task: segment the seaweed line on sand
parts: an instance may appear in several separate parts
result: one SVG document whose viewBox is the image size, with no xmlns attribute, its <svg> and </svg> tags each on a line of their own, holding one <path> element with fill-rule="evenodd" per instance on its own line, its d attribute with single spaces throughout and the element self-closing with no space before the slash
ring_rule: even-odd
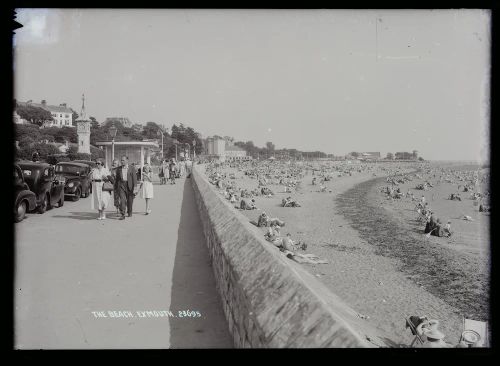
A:
<svg viewBox="0 0 500 366">
<path fill-rule="evenodd" d="M 479 258 L 460 253 L 425 239 L 423 235 L 416 237 L 412 233 L 411 223 L 406 223 L 387 213 L 382 206 L 377 206 L 373 198 L 375 189 L 385 178 L 377 178 L 361 183 L 341 194 L 336 199 L 338 210 L 367 243 L 374 246 L 376 255 L 398 259 L 400 264 L 400 270 L 416 283 L 423 286 L 426 290 L 455 308 L 463 315 L 470 318 L 489 320 L 489 275 L 488 266 Z"/>
</svg>

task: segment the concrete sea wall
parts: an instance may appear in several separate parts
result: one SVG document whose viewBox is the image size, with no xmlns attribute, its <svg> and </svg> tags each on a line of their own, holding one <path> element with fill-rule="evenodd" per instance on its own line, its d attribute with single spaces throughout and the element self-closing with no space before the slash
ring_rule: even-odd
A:
<svg viewBox="0 0 500 366">
<path fill-rule="evenodd" d="M 367 340 L 366 324 L 361 323 L 357 313 L 348 307 L 335 295 L 299 264 L 285 257 L 273 246 L 264 240 L 262 233 L 258 228 L 250 224 L 247 219 L 216 191 L 215 187 L 209 183 L 204 175 L 202 166 L 195 166 L 192 175 L 192 182 L 217 284 L 217 289 L 221 297 L 226 318 L 236 347 L 249 348 L 270 347 L 274 348 L 335 347 L 368 347 L 373 346 Z"/>
</svg>

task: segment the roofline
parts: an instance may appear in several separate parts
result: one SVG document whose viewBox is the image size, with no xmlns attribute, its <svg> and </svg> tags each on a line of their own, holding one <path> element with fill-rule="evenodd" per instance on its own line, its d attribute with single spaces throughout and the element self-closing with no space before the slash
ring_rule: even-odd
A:
<svg viewBox="0 0 500 366">
<path fill-rule="evenodd" d="M 114 145 L 123 145 L 142 146 L 146 146 L 157 147 L 158 149 L 159 145 L 155 142 L 147 141 L 116 141 L 115 140 Z M 101 142 L 95 142 L 94 145 L 97 146 L 110 146 L 114 143 L 111 141 L 103 141 Z"/>
</svg>

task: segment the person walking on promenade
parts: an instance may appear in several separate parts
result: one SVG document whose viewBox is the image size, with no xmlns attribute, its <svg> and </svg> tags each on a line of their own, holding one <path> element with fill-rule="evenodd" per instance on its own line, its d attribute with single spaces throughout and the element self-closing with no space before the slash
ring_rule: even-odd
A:
<svg viewBox="0 0 500 366">
<path fill-rule="evenodd" d="M 160 184 L 166 184 L 167 180 L 169 177 L 169 168 L 167 160 L 164 159 L 161 164 L 160 166 L 160 170 L 159 174 L 160 178 Z"/>
<path fill-rule="evenodd" d="M 169 167 L 170 174 L 171 184 L 175 184 L 175 179 L 177 172 L 176 173 L 177 168 L 176 163 L 174 158 L 171 158 L 170 162 Z"/>
<path fill-rule="evenodd" d="M 152 170 L 148 163 L 144 167 L 142 177 L 142 187 L 141 196 L 145 199 L 146 209 L 146 215 L 148 215 L 152 212 L 149 208 L 149 204 L 154 195 L 153 192 L 152 173 L 153 175 Z"/>
<path fill-rule="evenodd" d="M 99 213 L 98 220 L 102 220 L 106 218 L 104 210 L 107 208 L 110 198 L 110 191 L 103 190 L 103 186 L 105 182 L 113 183 L 113 178 L 110 173 L 108 169 L 104 167 L 104 162 L 100 159 L 96 159 L 96 167 L 92 170 L 90 175 L 92 183 L 92 192 L 91 207 L 93 210 L 97 208 Z"/>
<path fill-rule="evenodd" d="M 124 155 L 121 159 L 121 166 L 117 168 L 116 179 L 116 184 L 118 191 L 120 202 L 120 211 L 121 215 L 120 220 L 125 220 L 125 210 L 127 210 L 128 216 L 132 218 L 133 206 L 133 202 L 135 195 L 134 190 L 137 183 L 137 175 L 135 170 L 133 166 L 129 164 L 128 157 Z"/>
<path fill-rule="evenodd" d="M 113 178 L 113 186 L 114 190 L 112 194 L 113 196 L 113 200 L 117 215 L 121 211 L 119 210 L 120 206 L 119 193 L 116 183 L 116 179 L 117 167 L 118 169 L 120 163 L 118 159 L 114 159 L 112 163 L 111 174 Z"/>
</svg>

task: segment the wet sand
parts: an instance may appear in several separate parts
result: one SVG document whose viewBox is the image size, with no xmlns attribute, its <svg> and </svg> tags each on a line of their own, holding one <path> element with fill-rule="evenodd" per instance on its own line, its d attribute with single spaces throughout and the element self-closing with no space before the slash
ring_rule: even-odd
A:
<svg viewBox="0 0 500 366">
<path fill-rule="evenodd" d="M 281 235 L 291 233 L 292 239 L 305 241 L 308 245 L 306 252 L 315 254 L 328 260 L 329 264 L 302 264 L 313 274 L 356 311 L 368 317 L 365 322 L 375 327 L 384 343 L 379 345 L 396 347 L 408 345 L 412 339 L 410 331 L 405 328 L 404 316 L 425 315 L 440 321 L 440 328 L 446 336 L 445 341 L 456 345 L 461 332 L 462 316 L 478 320 L 488 320 L 489 286 L 489 264 L 488 215 L 478 212 L 466 195 L 462 192 L 463 202 L 446 200 L 450 193 L 457 192 L 457 186 L 443 183 L 431 191 L 410 190 L 418 197 L 424 192 L 431 207 L 444 222 L 451 218 L 454 234 L 451 238 L 425 237 L 422 225 L 416 226 L 414 206 L 409 200 L 388 200 L 379 190 L 379 186 L 387 184 L 379 165 L 372 171 L 356 173 L 351 176 L 334 177 L 332 181 L 326 182 L 327 192 L 318 192 L 319 186 L 313 186 L 311 172 L 302 181 L 302 191 L 295 193 L 284 193 L 284 186 L 268 185 L 275 194 L 272 198 L 256 197 L 258 210 L 241 211 L 252 221 L 264 210 L 271 217 L 278 217 L 286 222 Z M 252 189 L 257 188 L 257 181 L 234 169 L 226 169 L 235 173 L 238 187 Z M 281 199 L 289 196 L 297 199 L 302 206 L 298 208 L 284 208 L 280 206 Z M 424 181 L 415 178 L 411 181 L 401 185 L 402 193 Z M 459 220 L 461 214 L 471 215 L 476 220 L 472 222 Z"/>
</svg>

